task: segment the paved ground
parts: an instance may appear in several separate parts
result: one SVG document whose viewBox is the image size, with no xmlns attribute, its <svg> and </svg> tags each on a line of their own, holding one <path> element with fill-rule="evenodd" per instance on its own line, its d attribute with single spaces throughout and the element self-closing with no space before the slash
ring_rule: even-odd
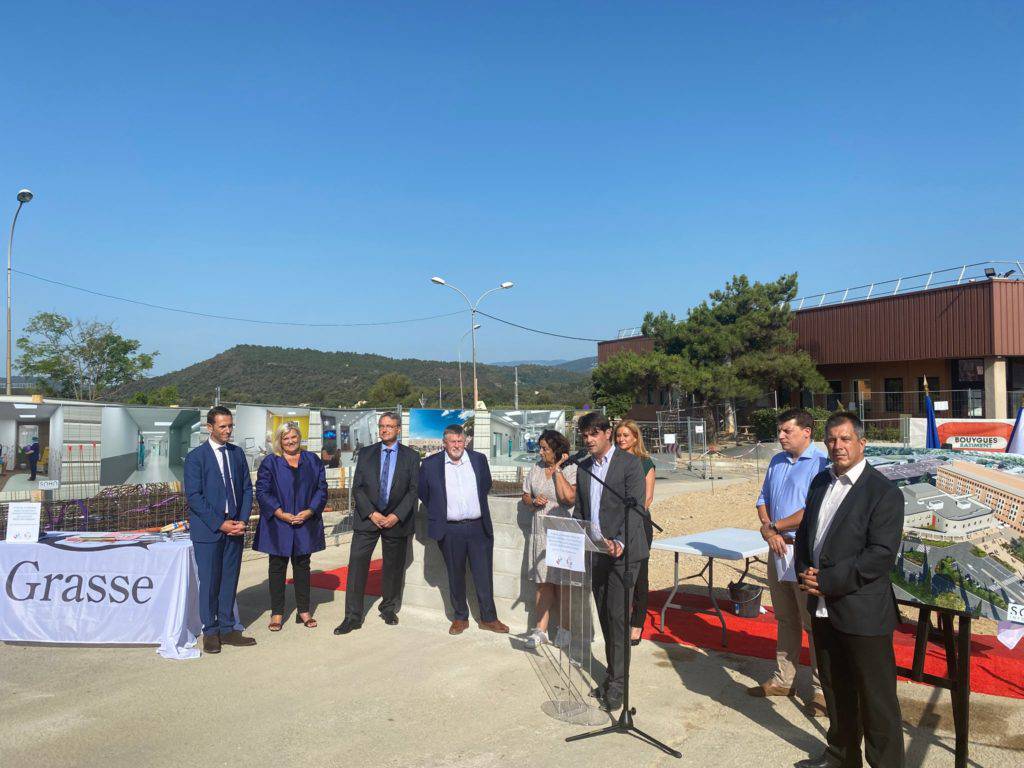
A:
<svg viewBox="0 0 1024 768">
<path fill-rule="evenodd" d="M 63 766 L 116 768 L 120 766 L 390 766 L 570 766 L 617 764 L 635 766 L 785 766 L 819 748 L 823 726 L 803 716 L 794 701 L 751 700 L 743 688 L 767 675 L 767 661 L 643 642 L 634 661 L 634 695 L 638 725 L 684 752 L 678 762 L 631 738 L 618 735 L 567 745 L 562 739 L 585 729 L 544 715 L 543 662 L 511 639 L 472 629 L 456 639 L 446 635 L 447 622 L 438 616 L 404 610 L 400 627 L 386 627 L 371 609 L 365 628 L 342 639 L 330 634 L 340 617 L 343 593 L 314 590 L 321 627 L 309 631 L 292 623 L 273 636 L 266 629 L 265 559 L 245 562 L 240 597 L 242 616 L 260 645 L 188 662 L 163 661 L 152 648 L 0 646 L 0 766 Z M 910 766 L 952 766 L 952 728 L 947 695 L 925 686 L 900 684 Z M 1024 704 L 1017 700 L 974 696 L 972 765 L 996 768 L 1019 764 L 1024 743 Z M 314 567 L 331 568 L 341 563 L 342 551 L 331 547 L 315 558 Z"/>
</svg>

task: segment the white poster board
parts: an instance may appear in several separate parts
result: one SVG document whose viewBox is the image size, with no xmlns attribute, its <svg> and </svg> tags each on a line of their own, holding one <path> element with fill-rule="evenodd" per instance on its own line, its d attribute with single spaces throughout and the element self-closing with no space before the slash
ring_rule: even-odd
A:
<svg viewBox="0 0 1024 768">
<path fill-rule="evenodd" d="M 549 529 L 546 534 L 547 538 L 545 557 L 545 563 L 548 567 L 559 568 L 577 572 L 585 572 L 584 554 L 585 550 L 585 537 L 584 533 L 578 533 Z"/>
<path fill-rule="evenodd" d="M 663 445 L 672 445 L 676 444 L 676 434 L 672 433 L 668 433 L 663 435 Z"/>
<path fill-rule="evenodd" d="M 41 509 L 41 502 L 10 502 L 8 510 L 8 520 L 6 534 L 6 542 L 35 542 L 39 540 Z"/>
</svg>

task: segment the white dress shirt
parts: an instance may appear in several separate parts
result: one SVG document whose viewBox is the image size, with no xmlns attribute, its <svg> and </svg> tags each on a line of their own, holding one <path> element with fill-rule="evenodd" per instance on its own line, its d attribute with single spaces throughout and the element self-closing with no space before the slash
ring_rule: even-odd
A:
<svg viewBox="0 0 1024 768">
<path fill-rule="evenodd" d="M 480 519 L 481 513 L 476 476 L 468 454 L 464 452 L 459 461 L 453 461 L 449 455 L 445 453 L 444 464 L 447 504 L 447 521 L 458 521 Z"/>
<path fill-rule="evenodd" d="M 828 470 L 832 479 L 821 504 L 818 515 L 818 522 L 813 545 L 812 558 L 814 567 L 819 569 L 819 562 L 820 554 L 824 541 L 838 509 L 854 484 L 858 481 L 866 465 L 866 459 L 863 459 L 842 475 L 836 476 L 833 469 Z M 815 617 L 824 618 L 828 616 L 824 598 L 819 597 Z"/>
<path fill-rule="evenodd" d="M 217 465 L 223 479 L 225 472 L 225 457 L 229 456 L 229 451 L 225 451 L 223 455 L 219 449 L 225 445 L 216 441 L 212 436 L 208 438 L 209 445 L 213 450 Z M 230 466 L 230 460 L 228 457 L 227 464 L 228 481 L 233 481 Z M 226 497 L 224 513 L 226 517 L 230 514 L 228 501 Z M 232 489 L 234 487 L 232 482 Z"/>
</svg>

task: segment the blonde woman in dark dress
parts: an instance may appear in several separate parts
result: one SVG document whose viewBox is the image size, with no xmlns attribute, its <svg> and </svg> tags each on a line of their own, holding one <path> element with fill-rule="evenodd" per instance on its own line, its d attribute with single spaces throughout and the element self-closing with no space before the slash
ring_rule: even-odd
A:
<svg viewBox="0 0 1024 768">
<path fill-rule="evenodd" d="M 650 510 L 654 497 L 655 475 L 655 465 L 644 445 L 642 434 L 638 424 L 634 421 L 626 419 L 619 423 L 615 430 L 615 442 L 618 449 L 634 454 L 641 459 L 645 476 L 645 495 L 644 508 Z M 644 559 L 641 564 L 635 585 L 631 618 L 631 645 L 638 645 L 641 639 L 647 611 L 649 586 L 648 559 Z M 653 539 L 653 527 L 645 520 L 644 524 L 648 547 Z"/>
</svg>

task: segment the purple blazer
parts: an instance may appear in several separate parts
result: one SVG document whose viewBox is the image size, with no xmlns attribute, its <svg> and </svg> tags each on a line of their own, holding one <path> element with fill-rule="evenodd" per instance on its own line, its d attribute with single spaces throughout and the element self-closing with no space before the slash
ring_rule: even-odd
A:
<svg viewBox="0 0 1024 768">
<path fill-rule="evenodd" d="M 255 492 L 261 517 L 253 540 L 253 549 L 272 555 L 292 556 L 309 554 L 326 548 L 322 513 L 327 501 L 327 487 L 324 464 L 313 452 L 301 451 L 297 484 L 292 469 L 284 458 L 273 454 L 266 457 L 258 468 Z M 278 519 L 273 513 L 279 508 L 291 515 L 310 508 L 315 515 L 299 526 L 292 526 Z"/>
</svg>

